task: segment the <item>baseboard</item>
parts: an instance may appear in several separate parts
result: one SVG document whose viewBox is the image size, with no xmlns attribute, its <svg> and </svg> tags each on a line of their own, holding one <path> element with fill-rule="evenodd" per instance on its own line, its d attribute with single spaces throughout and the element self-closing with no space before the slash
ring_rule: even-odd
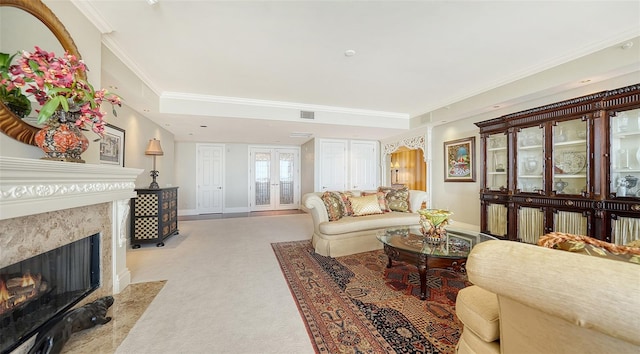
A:
<svg viewBox="0 0 640 354">
<path fill-rule="evenodd" d="M 198 215 L 197 210 L 195 209 L 181 209 L 179 210 L 178 211 L 178 216 L 191 215 Z"/>
<path fill-rule="evenodd" d="M 250 211 L 251 210 L 247 207 L 237 207 L 233 208 L 225 208 L 223 209 L 223 213 L 245 213 Z"/>
<path fill-rule="evenodd" d="M 117 275 L 116 279 L 114 279 L 113 290 L 113 294 L 117 294 L 119 293 L 127 287 L 131 282 L 131 274 L 127 267 L 124 270 Z"/>
</svg>

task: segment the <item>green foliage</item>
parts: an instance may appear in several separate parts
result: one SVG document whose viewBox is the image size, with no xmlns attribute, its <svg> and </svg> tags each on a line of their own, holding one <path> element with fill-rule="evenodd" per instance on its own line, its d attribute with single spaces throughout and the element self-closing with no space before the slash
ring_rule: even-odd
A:
<svg viewBox="0 0 640 354">
<path fill-rule="evenodd" d="M 15 114 L 21 118 L 23 118 L 29 115 L 31 111 L 31 101 L 22 92 L 18 87 L 8 91 L 4 85 L 0 85 L 0 100 Z M 9 68 L 13 59 L 16 54 L 12 55 L 5 53 L 0 53 L 0 80 L 9 79 Z"/>
</svg>

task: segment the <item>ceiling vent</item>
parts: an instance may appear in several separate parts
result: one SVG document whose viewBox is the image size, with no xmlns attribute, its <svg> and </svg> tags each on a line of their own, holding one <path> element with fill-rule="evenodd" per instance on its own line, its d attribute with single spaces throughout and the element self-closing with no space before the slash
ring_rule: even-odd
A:
<svg viewBox="0 0 640 354">
<path fill-rule="evenodd" d="M 300 118 L 305 119 L 314 119 L 315 113 L 316 112 L 310 111 L 300 111 Z"/>
</svg>

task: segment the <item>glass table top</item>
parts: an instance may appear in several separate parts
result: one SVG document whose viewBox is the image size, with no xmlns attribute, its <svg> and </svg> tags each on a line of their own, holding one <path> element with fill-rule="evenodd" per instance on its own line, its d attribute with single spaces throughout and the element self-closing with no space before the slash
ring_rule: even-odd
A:
<svg viewBox="0 0 640 354">
<path fill-rule="evenodd" d="M 408 226 L 388 228 L 378 232 L 377 237 L 383 244 L 398 249 L 418 254 L 423 254 L 445 258 L 449 257 L 454 258 L 466 257 L 474 246 L 479 243 L 489 240 L 497 240 L 492 236 L 478 232 L 451 227 L 446 227 L 447 235 L 445 239 L 439 242 L 432 242 L 427 240 L 420 231 L 420 225 L 414 226 Z"/>
</svg>

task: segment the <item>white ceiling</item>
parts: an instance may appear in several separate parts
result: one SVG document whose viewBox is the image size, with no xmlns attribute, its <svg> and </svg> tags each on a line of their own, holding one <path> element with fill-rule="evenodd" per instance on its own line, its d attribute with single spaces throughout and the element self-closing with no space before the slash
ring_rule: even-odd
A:
<svg viewBox="0 0 640 354">
<path fill-rule="evenodd" d="M 380 139 L 399 134 L 409 128 L 409 119 L 603 49 L 621 44 L 640 34 L 640 1 L 256 1 L 211 1 L 161 0 L 152 6 L 145 0 L 72 0 L 103 34 L 104 47 L 102 85 L 114 87 L 128 105 L 172 132 L 176 140 L 257 143 L 299 144 L 309 139 L 288 137 L 291 132 L 311 132 L 317 137 Z M 316 111 L 316 119 L 310 122 L 299 118 L 299 110 Z M 355 56 L 345 56 L 345 50 L 355 50 Z M 640 51 L 639 42 L 631 50 Z"/>
</svg>

